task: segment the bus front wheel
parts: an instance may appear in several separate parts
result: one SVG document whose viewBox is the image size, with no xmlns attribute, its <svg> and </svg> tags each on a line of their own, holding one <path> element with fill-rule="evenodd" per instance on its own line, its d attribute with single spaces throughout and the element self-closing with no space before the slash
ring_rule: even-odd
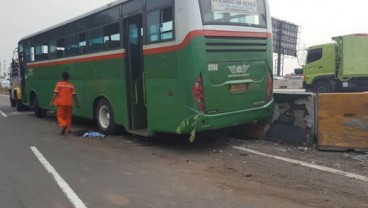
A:
<svg viewBox="0 0 368 208">
<path fill-rule="evenodd" d="M 110 104 L 106 99 L 102 99 L 98 101 L 96 109 L 96 121 L 99 128 L 102 132 L 103 133 L 108 135 L 116 133 L 117 129 L 117 127 L 114 120 L 114 116 L 111 105 Z"/>
<path fill-rule="evenodd" d="M 46 110 L 44 109 L 42 109 L 40 108 L 37 96 L 36 95 L 33 99 L 32 103 L 32 107 L 37 118 L 44 118 L 46 114 Z"/>
</svg>

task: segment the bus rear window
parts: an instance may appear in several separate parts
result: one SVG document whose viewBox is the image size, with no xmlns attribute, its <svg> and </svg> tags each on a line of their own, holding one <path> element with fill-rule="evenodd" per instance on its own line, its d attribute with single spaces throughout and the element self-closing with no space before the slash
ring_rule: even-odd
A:
<svg viewBox="0 0 368 208">
<path fill-rule="evenodd" d="M 265 4 L 264 0 L 239 0 L 235 1 L 213 0 L 199 0 L 200 3 L 203 22 L 205 24 L 231 25 L 242 25 L 246 26 L 266 28 L 267 25 L 266 20 L 266 14 Z"/>
</svg>

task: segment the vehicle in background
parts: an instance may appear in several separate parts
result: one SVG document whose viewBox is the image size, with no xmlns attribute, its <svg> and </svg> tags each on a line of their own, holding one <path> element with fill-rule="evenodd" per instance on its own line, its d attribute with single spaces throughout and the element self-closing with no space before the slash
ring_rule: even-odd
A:
<svg viewBox="0 0 368 208">
<path fill-rule="evenodd" d="M 10 103 L 12 107 L 17 107 L 15 108 L 19 111 L 28 110 L 29 108 L 30 107 L 24 105 L 22 101 L 22 88 L 21 84 L 22 82 L 20 69 L 19 64 L 18 53 L 17 49 L 13 52 L 13 56 L 9 72 L 9 83 L 10 81 L 9 93 Z"/>
<path fill-rule="evenodd" d="M 304 75 L 304 71 L 303 68 L 295 68 L 294 70 L 294 74 L 298 76 L 303 76 Z"/>
<path fill-rule="evenodd" d="M 304 68 L 304 88 L 308 91 L 312 91 L 316 93 L 339 92 L 349 92 L 368 91 L 368 34 L 353 34 L 343 36 L 333 37 L 333 43 L 311 46 L 308 50 L 306 61 Z"/>
<path fill-rule="evenodd" d="M 9 89 L 10 87 L 10 81 L 5 79 L 6 80 L 1 80 L 1 88 L 5 89 Z"/>
<path fill-rule="evenodd" d="M 267 0 L 245 0 L 221 2 L 212 0 L 119 0 L 86 14 L 23 38 L 19 42 L 20 61 L 21 75 L 24 79 L 23 101 L 33 108 L 37 117 L 44 117 L 47 110 L 52 110 L 49 106 L 55 84 L 60 78 L 61 72 L 66 71 L 70 73 L 72 82 L 76 88 L 81 107 L 73 111 L 74 115 L 96 120 L 101 131 L 106 134 L 114 133 L 117 126 L 122 126 L 131 133 L 143 135 L 153 135 L 157 132 L 177 133 L 179 128 L 181 133 L 198 132 L 238 125 L 262 119 L 271 115 L 273 102 L 272 53 L 272 32 L 271 19 Z M 186 129 L 181 124 L 187 124 Z"/>
</svg>

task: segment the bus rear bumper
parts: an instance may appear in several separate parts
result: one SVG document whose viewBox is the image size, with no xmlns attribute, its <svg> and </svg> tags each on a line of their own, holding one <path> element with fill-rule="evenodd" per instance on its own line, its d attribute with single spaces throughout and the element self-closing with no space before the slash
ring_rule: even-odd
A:
<svg viewBox="0 0 368 208">
<path fill-rule="evenodd" d="M 200 119 L 197 125 L 197 131 L 200 132 L 204 131 L 213 130 L 240 125 L 267 118 L 271 116 L 273 111 L 273 100 L 261 107 L 243 110 L 224 113 L 209 115 L 200 115 Z"/>
</svg>

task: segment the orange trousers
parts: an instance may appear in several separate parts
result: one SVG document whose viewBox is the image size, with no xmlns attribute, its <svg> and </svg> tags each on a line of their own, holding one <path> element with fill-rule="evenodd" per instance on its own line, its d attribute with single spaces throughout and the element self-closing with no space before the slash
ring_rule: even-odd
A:
<svg viewBox="0 0 368 208">
<path fill-rule="evenodd" d="M 71 106 L 57 106 L 57 119 L 60 126 L 61 127 L 67 126 L 66 131 L 66 132 L 70 132 L 71 131 L 72 117 L 72 111 L 73 107 Z"/>
</svg>

